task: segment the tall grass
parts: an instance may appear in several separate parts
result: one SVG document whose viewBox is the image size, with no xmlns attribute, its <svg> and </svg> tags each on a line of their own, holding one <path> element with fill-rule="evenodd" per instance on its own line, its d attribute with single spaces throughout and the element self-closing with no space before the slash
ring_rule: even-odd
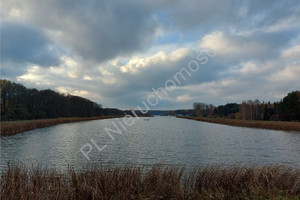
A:
<svg viewBox="0 0 300 200">
<path fill-rule="evenodd" d="M 29 169 L 23 166 L 9 166 L 7 170 L 2 172 L 0 188 L 2 200 L 25 199 L 62 199 L 66 200 L 97 199 L 170 199 L 298 199 L 300 192 L 300 171 L 298 170 L 279 166 L 265 167 L 244 167 L 222 168 L 217 166 L 195 169 L 188 172 L 183 168 L 169 167 L 164 167 L 157 165 L 145 171 L 139 167 L 128 166 L 122 168 L 94 167 L 86 168 L 80 171 L 76 172 L 71 168 L 65 174 L 54 170 L 42 170 L 39 168 Z"/>
<path fill-rule="evenodd" d="M 22 121 L 2 122 L 1 123 L 1 136 L 5 136 L 12 135 L 26 131 L 33 130 L 39 128 L 47 127 L 59 124 L 65 123 L 69 123 L 83 121 L 94 120 L 103 119 L 114 118 L 117 116 L 99 116 L 97 117 L 82 117 L 84 118 L 76 117 L 64 118 L 48 119 L 32 120 Z"/>
<path fill-rule="evenodd" d="M 178 117 L 181 118 L 190 119 L 200 121 L 212 123 L 222 124 L 227 125 L 244 127 L 255 128 L 259 128 L 277 130 L 299 131 L 300 131 L 300 122 L 293 122 L 275 121 L 271 121 L 245 120 L 235 119 L 215 118 L 195 117 Z"/>
</svg>

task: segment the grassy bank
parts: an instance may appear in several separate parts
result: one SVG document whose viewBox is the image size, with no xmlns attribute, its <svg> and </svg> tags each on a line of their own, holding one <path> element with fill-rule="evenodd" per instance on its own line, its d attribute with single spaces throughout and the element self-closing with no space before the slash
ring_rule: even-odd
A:
<svg viewBox="0 0 300 200">
<path fill-rule="evenodd" d="M 113 168 L 101 167 L 95 168 L 87 168 L 79 172 L 76 172 L 70 168 L 69 171 L 63 174 L 54 170 L 42 170 L 38 168 L 28 170 L 28 168 L 18 166 L 16 167 L 9 167 L 7 171 L 2 172 L 0 188 L 1 190 L 1 199 L 19 200 L 26 199 L 66 199 L 64 200 L 99 199 L 103 200 L 110 199 L 189 199 L 297 199 L 300 194 L 300 171 L 293 169 L 282 167 L 236 167 L 228 169 L 224 169 L 216 166 L 198 169 L 188 173 L 181 168 L 154 166 L 145 172 L 140 168 L 135 167 Z"/>
<path fill-rule="evenodd" d="M 222 124 L 227 125 L 244 127 L 255 128 L 259 128 L 277 130 L 299 131 L 300 131 L 300 122 L 293 122 L 273 121 L 262 121 L 242 120 L 235 119 L 215 118 L 195 117 L 178 117 L 180 118 L 189 119 L 206 122 L 213 123 Z"/>
<path fill-rule="evenodd" d="M 97 117 L 86 117 L 82 118 L 78 117 L 62 118 L 50 119 L 30 120 L 22 121 L 15 121 L 1 122 L 1 136 L 5 136 L 12 135 L 26 131 L 33 130 L 39 128 L 47 127 L 59 124 L 65 123 L 69 123 L 83 121 L 95 120 L 113 118 L 117 117 L 115 116 L 99 116 Z"/>
</svg>

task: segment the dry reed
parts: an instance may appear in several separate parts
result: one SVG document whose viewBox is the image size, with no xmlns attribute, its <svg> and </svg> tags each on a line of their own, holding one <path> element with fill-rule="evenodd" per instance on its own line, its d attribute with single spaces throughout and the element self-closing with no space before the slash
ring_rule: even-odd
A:
<svg viewBox="0 0 300 200">
<path fill-rule="evenodd" d="M 66 200 L 97 199 L 105 200 L 112 199 L 156 199 L 245 199 L 298 199 L 300 192 L 300 170 L 280 166 L 262 167 L 243 167 L 223 168 L 219 166 L 214 166 L 187 171 L 183 168 L 155 166 L 147 170 L 139 167 L 129 166 L 121 168 L 97 167 L 89 167 L 77 172 L 70 168 L 67 173 L 63 173 L 49 169 L 42 170 L 38 168 L 29 169 L 21 165 L 17 166 L 8 166 L 8 169 L 2 172 L 0 188 L 2 200 L 11 199 L 9 200 L 38 199 L 62 199 Z"/>
<path fill-rule="evenodd" d="M 300 122 L 295 122 L 275 121 L 266 121 L 244 120 L 234 119 L 218 118 L 214 118 L 196 117 L 178 117 L 181 118 L 188 119 L 206 122 L 210 123 L 214 123 L 241 127 L 258 128 L 266 129 L 279 130 L 298 131 L 300 131 Z"/>
<path fill-rule="evenodd" d="M 32 120 L 24 121 L 15 121 L 1 122 L 1 136 L 15 135 L 15 134 L 36 129 L 41 128 L 52 126 L 59 124 L 66 123 L 70 123 L 82 121 L 97 120 L 101 119 L 116 118 L 116 116 L 100 116 L 96 117 L 82 117 L 84 118 L 76 117 L 65 118 L 47 119 Z"/>
</svg>

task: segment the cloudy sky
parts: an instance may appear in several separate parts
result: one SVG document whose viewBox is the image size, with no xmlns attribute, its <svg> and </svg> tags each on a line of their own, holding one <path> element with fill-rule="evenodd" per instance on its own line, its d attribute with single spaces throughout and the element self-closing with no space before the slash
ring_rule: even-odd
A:
<svg viewBox="0 0 300 200">
<path fill-rule="evenodd" d="M 193 102 L 211 103 L 217 105 L 229 102 L 239 102 L 249 99 L 259 99 L 263 101 L 278 101 L 290 91 L 300 89 L 300 0 L 222 0 L 142 0 L 26 0 L 2 0 L 0 4 L 1 10 L 1 77 L 20 83 L 27 87 L 42 89 L 48 88 L 61 92 L 85 97 L 102 104 L 105 107 L 132 108 L 140 105 L 154 89 L 165 86 L 166 81 L 172 79 L 173 75 L 204 51 L 216 53 L 214 57 L 208 57 L 208 61 L 179 84 L 153 109 L 191 108 Z"/>
</svg>

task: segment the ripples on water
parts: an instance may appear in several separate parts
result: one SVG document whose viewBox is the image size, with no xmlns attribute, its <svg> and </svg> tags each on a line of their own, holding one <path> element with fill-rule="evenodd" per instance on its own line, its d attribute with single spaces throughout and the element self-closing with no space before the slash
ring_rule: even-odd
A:
<svg viewBox="0 0 300 200">
<path fill-rule="evenodd" d="M 244 128 L 213 124 L 171 117 L 153 117 L 148 120 L 140 119 L 134 119 L 134 125 L 130 126 L 125 126 L 126 130 L 119 126 L 120 129 L 124 130 L 122 135 L 114 134 L 115 140 L 113 141 L 104 130 L 105 127 L 115 129 L 111 122 L 118 123 L 121 119 L 111 119 L 65 124 L 35 130 L 8 137 L 1 137 L 1 169 L 5 168 L 8 162 L 14 163 L 21 162 L 26 164 L 53 167 L 64 170 L 69 165 L 79 168 L 87 164 L 102 164 L 123 165 L 127 163 L 146 166 L 159 163 L 169 165 L 204 166 L 214 164 L 221 164 L 225 166 L 238 165 L 261 165 L 282 164 L 294 167 L 300 167 L 300 132 L 294 132 L 279 131 Z M 90 140 L 93 139 L 99 147 L 108 145 L 101 153 L 93 145 L 93 150 L 89 153 L 90 161 L 85 158 L 80 151 L 80 148 L 88 142 L 92 145 Z"/>
</svg>

